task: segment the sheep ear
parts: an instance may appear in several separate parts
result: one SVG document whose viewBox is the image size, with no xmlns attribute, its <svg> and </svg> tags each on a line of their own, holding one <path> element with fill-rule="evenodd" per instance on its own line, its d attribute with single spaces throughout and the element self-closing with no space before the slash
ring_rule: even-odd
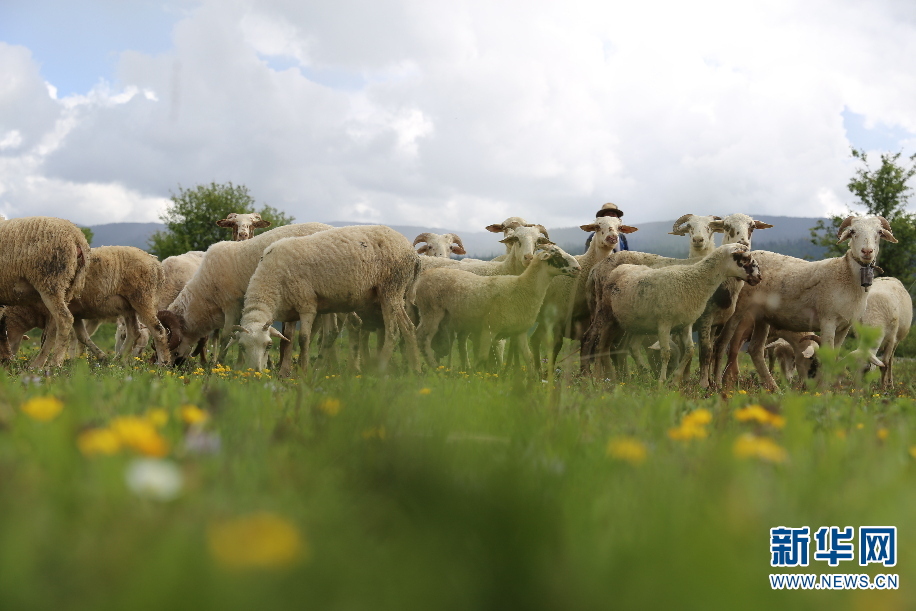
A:
<svg viewBox="0 0 916 611">
<path fill-rule="evenodd" d="M 232 220 L 226 219 L 223 219 L 216 221 L 216 225 L 222 227 L 226 228 L 230 228 L 235 226 L 235 222 Z"/>
<path fill-rule="evenodd" d="M 723 220 L 714 220 L 709 223 L 709 227 L 712 232 L 717 233 L 724 233 L 725 226 Z"/>
<path fill-rule="evenodd" d="M 250 331 L 246 328 L 242 326 L 238 325 L 234 325 L 231 329 L 233 331 L 239 332 L 250 333 Z"/>
<path fill-rule="evenodd" d="M 594 223 L 586 225 L 581 225 L 580 227 L 583 231 L 588 232 L 595 232 L 599 230 L 599 228 L 598 224 Z"/>
<path fill-rule="evenodd" d="M 451 247 L 451 252 L 458 255 L 463 255 L 467 254 L 465 249 L 463 247 L 456 243 L 452 243 L 450 249 Z"/>
<path fill-rule="evenodd" d="M 754 228 L 757 229 L 761 229 L 772 228 L 773 226 L 774 225 L 770 224 L 757 220 L 754 220 Z"/>
<path fill-rule="evenodd" d="M 255 228 L 266 228 L 270 226 L 271 226 L 271 222 L 269 221 L 264 220 L 260 220 L 251 225 Z"/>
<path fill-rule="evenodd" d="M 674 231 L 667 233 L 670 235 L 682 236 L 687 234 L 687 230 L 686 229 L 675 232 L 676 231 Z"/>
<path fill-rule="evenodd" d="M 519 240 L 518 236 L 513 235 L 511 235 L 499 241 L 500 243 L 509 244 L 513 242 L 518 242 Z"/>
<path fill-rule="evenodd" d="M 281 340 L 290 341 L 289 339 L 285 337 L 282 333 L 273 327 L 269 327 L 269 335 L 274 338 L 280 338 Z"/>
<path fill-rule="evenodd" d="M 626 225 L 620 225 L 618 229 L 619 232 L 628 234 L 631 233 L 638 231 L 638 228 Z"/>
<path fill-rule="evenodd" d="M 505 229 L 503 224 L 493 224 L 486 227 L 487 230 L 494 233 L 500 233 L 504 232 Z"/>
<path fill-rule="evenodd" d="M 812 358 L 814 356 L 816 348 L 816 344 L 811 344 L 802 351 L 802 357 L 808 359 Z"/>
<path fill-rule="evenodd" d="M 423 244 L 420 248 L 417 249 L 417 253 L 420 254 L 424 254 L 428 252 L 429 248 L 427 244 Z"/>
<path fill-rule="evenodd" d="M 552 253 L 546 250 L 538 250 L 535 254 L 539 259 L 544 260 L 545 260 L 549 259 L 552 255 Z"/>
<path fill-rule="evenodd" d="M 848 227 L 843 230 L 843 232 L 838 236 L 837 244 L 840 244 L 851 238 L 852 228 Z"/>
<path fill-rule="evenodd" d="M 880 237 L 892 243 L 898 243 L 898 240 L 894 237 L 892 233 L 883 229 L 879 231 Z"/>
</svg>

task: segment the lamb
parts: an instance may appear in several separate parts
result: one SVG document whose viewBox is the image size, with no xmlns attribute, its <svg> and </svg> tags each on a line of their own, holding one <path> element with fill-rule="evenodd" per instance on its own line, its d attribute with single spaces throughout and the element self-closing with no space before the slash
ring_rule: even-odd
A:
<svg viewBox="0 0 916 611">
<path fill-rule="evenodd" d="M 813 334 L 778 330 L 772 330 L 766 346 L 766 355 L 768 364 L 771 371 L 777 361 L 786 381 L 790 383 L 797 373 L 800 381 L 806 380 L 817 371 L 816 349 L 821 338 Z"/>
<path fill-rule="evenodd" d="M 641 266 L 621 265 L 611 274 L 595 284 L 597 305 L 591 325 L 583 338 L 583 369 L 587 369 L 588 359 L 597 350 L 602 356 L 602 362 L 611 376 L 615 375 L 613 366 L 605 354 L 614 341 L 624 332 L 648 333 L 657 332 L 660 341 L 661 361 L 659 384 L 664 384 L 671 352 L 670 333 L 672 329 L 679 330 L 684 353 L 671 378 L 679 382 L 693 355 L 692 325 L 702 314 L 709 299 L 717 288 L 727 277 L 738 277 L 752 285 L 759 283 L 761 278 L 757 263 L 742 244 L 728 244 L 721 247 L 694 264 L 653 269 Z"/>
<path fill-rule="evenodd" d="M 877 278 L 869 290 L 865 312 L 861 321 L 864 325 L 880 329 L 880 334 L 870 352 L 875 361 L 880 351 L 881 373 L 881 383 L 884 390 L 893 387 L 893 363 L 896 347 L 909 333 L 913 316 L 913 306 L 911 297 L 901 282 L 895 278 Z"/>
<path fill-rule="evenodd" d="M 420 257 L 403 235 L 384 225 L 360 225 L 330 229 L 311 236 L 280 240 L 266 248 L 257 269 L 252 276 L 245 298 L 245 305 L 240 325 L 234 327 L 234 337 L 244 349 L 248 366 L 258 371 L 265 366 L 266 351 L 272 338 L 282 335 L 270 326 L 276 320 L 287 322 L 300 320 L 300 367 L 307 366 L 312 325 L 316 316 L 323 313 L 374 312 L 380 310 L 385 322 L 385 343 L 379 358 L 380 369 L 384 369 L 397 342 L 399 331 L 407 342 L 407 356 L 413 369 L 418 372 L 420 365 L 414 328 L 406 313 L 404 299 L 420 271 Z"/>
<path fill-rule="evenodd" d="M 233 232 L 232 241 L 243 241 L 254 237 L 254 228 L 266 228 L 271 225 L 271 221 L 262 220 L 260 214 L 256 213 L 245 214 L 231 213 L 224 219 L 216 221 L 216 225 L 226 228 L 232 228 Z"/>
<path fill-rule="evenodd" d="M 304 236 L 331 229 L 330 225 L 319 223 L 304 223 L 284 226 L 273 229 L 248 240 L 239 242 L 219 242 L 209 247 L 196 273 L 167 308 L 158 312 L 159 319 L 169 332 L 169 345 L 176 364 L 180 365 L 201 339 L 207 337 L 212 331 L 222 328 L 224 343 L 228 344 L 231 327 L 237 323 L 241 314 L 245 292 L 263 251 L 271 244 L 282 238 Z M 219 353 L 219 359 L 224 357 L 226 346 Z"/>
<path fill-rule="evenodd" d="M 561 275 L 554 278 L 551 282 L 537 318 L 538 325 L 530 341 L 536 365 L 540 367 L 540 346 L 542 341 L 548 340 L 548 371 L 553 371 L 553 365 L 561 347 L 564 337 L 574 337 L 573 326 L 588 319 L 589 312 L 586 303 L 584 282 L 593 266 L 611 254 L 618 242 L 620 233 L 634 233 L 637 228 L 622 224 L 619 217 L 606 216 L 596 218 L 593 223 L 581 226 L 581 230 L 595 234 L 586 253 L 575 257 L 581 268 L 580 274 L 576 277 Z"/>
<path fill-rule="evenodd" d="M 560 274 L 575 276 L 580 270 L 579 262 L 554 244 L 545 244 L 540 247 L 523 273 L 518 276 L 481 276 L 462 270 L 439 269 L 422 272 L 416 287 L 416 303 L 420 312 L 419 338 L 429 365 L 435 368 L 435 356 L 432 351 L 431 342 L 443 318 L 448 315 L 452 330 L 458 334 L 460 355 L 466 368 L 470 367 L 466 345 L 467 336 L 474 336 L 477 362 L 482 365 L 488 357 L 492 340 L 506 337 L 516 338 L 522 357 L 533 373 L 537 373 L 527 342 L 527 331 L 534 324 L 542 302 L 552 278 Z"/>
<path fill-rule="evenodd" d="M 421 255 L 432 257 L 449 259 L 451 254 L 462 255 L 467 254 L 460 237 L 456 234 L 452 233 L 444 234 L 438 234 L 426 232 L 418 235 L 414 240 L 413 245 L 424 244 L 416 251 Z"/>
<path fill-rule="evenodd" d="M 754 327 L 749 352 L 762 382 L 767 389 L 776 390 L 777 386 L 766 365 L 764 351 L 767 335 L 771 326 L 782 330 L 818 332 L 824 346 L 832 348 L 841 344 L 853 321 L 859 320 L 865 313 L 868 290 L 872 283 L 873 267 L 877 260 L 880 239 L 896 242 L 888 222 L 881 216 L 857 217 L 850 216 L 845 219 L 838 230 L 838 244 L 850 239 L 850 247 L 843 256 L 812 262 L 764 251 L 753 251 L 765 275 L 765 280 L 757 286 L 744 288 L 739 296 L 734 313 L 723 329 L 716 347 L 716 362 L 728 343 L 739 339 L 733 331 L 743 322 L 751 321 Z M 723 380 L 729 388 L 737 380 L 737 348 L 732 344 Z"/>
<path fill-rule="evenodd" d="M 69 221 L 51 217 L 25 217 L 0 222 L 0 305 L 28 305 L 41 304 L 48 309 L 55 328 L 30 365 L 34 367 L 42 367 L 50 360 L 52 366 L 59 366 L 66 357 L 69 343 L 69 330 L 73 323 L 73 316 L 67 306 L 69 301 L 80 294 L 86 282 L 86 275 L 92 259 L 88 242 L 78 227 Z M 1 343 L 8 345 L 4 336 Z"/>
<path fill-rule="evenodd" d="M 127 345 L 133 345 L 139 334 L 138 320 L 152 331 L 159 363 L 170 364 L 170 358 L 166 333 L 156 316 L 157 299 L 163 280 L 162 267 L 156 258 L 138 248 L 127 246 L 105 246 L 91 249 L 92 263 L 87 272 L 83 291 L 67 305 L 74 319 L 72 325 L 77 339 L 97 358 L 104 358 L 105 354 L 90 338 L 84 321 L 111 318 L 121 316 L 125 318 L 127 330 Z M 8 329 L 20 335 L 34 326 L 45 326 L 39 323 L 47 322 L 49 332 L 53 331 L 56 323 L 41 303 L 27 306 L 10 306 L 6 313 L 10 321 Z M 15 311 L 22 309 L 37 309 L 37 314 L 31 316 Z M 130 356 L 130 350 L 122 350 L 122 359 Z M 15 323 L 20 321 L 31 326 L 17 327 Z"/>
</svg>

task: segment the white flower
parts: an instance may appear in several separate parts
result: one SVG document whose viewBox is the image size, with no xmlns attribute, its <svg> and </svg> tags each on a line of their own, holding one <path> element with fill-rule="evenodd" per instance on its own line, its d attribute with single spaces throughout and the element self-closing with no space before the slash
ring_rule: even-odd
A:
<svg viewBox="0 0 916 611">
<path fill-rule="evenodd" d="M 127 467 L 125 477 L 128 487 L 138 496 L 159 501 L 170 501 L 177 497 L 181 490 L 183 482 L 183 477 L 180 469 L 175 463 L 165 460 L 145 458 L 133 460 Z"/>
</svg>

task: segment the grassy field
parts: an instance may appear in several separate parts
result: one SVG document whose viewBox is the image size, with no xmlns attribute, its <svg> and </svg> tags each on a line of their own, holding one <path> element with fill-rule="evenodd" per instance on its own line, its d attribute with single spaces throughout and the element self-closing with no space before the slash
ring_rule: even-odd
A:
<svg viewBox="0 0 916 611">
<path fill-rule="evenodd" d="M 58 372 L 0 371 L 0 609 L 611 609 L 904 609 L 916 607 L 916 512 L 916 413 L 916 366 L 898 362 L 897 387 L 886 395 L 869 386 L 770 395 L 750 389 L 729 395 L 657 390 L 650 380 L 633 379 L 614 384 L 566 376 L 555 388 L 519 374 L 491 374 L 443 369 L 421 376 L 319 375 L 308 383 L 229 369 L 168 371 L 137 361 L 126 367 L 79 360 Z M 894 568 L 813 561 L 803 569 L 770 568 L 769 528 L 782 526 L 874 526 L 897 526 L 898 562 Z M 771 591 L 769 573 L 899 573 L 899 591 Z"/>
</svg>

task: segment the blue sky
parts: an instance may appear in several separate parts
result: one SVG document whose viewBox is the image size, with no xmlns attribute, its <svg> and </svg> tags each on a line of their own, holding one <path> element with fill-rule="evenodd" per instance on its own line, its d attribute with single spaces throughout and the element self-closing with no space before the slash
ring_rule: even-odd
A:
<svg viewBox="0 0 916 611">
<path fill-rule="evenodd" d="M 723 215 L 733 212 L 805 216 L 843 211 L 851 202 L 845 186 L 854 168 L 848 148 L 916 153 L 916 79 L 910 58 L 916 56 L 916 5 L 792 0 L 780 4 L 724 1 L 626 3 L 583 0 L 491 3 L 485 0 L 339 0 L 333 3 L 278 0 L 97 0 L 88 2 L 3 0 L 0 11 L 0 211 L 10 216 L 41 213 L 62 216 L 84 223 L 155 220 L 177 186 L 229 181 L 247 185 L 258 200 L 282 208 L 301 220 L 355 220 L 474 230 L 516 214 L 552 227 L 580 225 L 606 200 L 622 205 L 633 223 L 675 218 L 686 212 Z"/>
</svg>

